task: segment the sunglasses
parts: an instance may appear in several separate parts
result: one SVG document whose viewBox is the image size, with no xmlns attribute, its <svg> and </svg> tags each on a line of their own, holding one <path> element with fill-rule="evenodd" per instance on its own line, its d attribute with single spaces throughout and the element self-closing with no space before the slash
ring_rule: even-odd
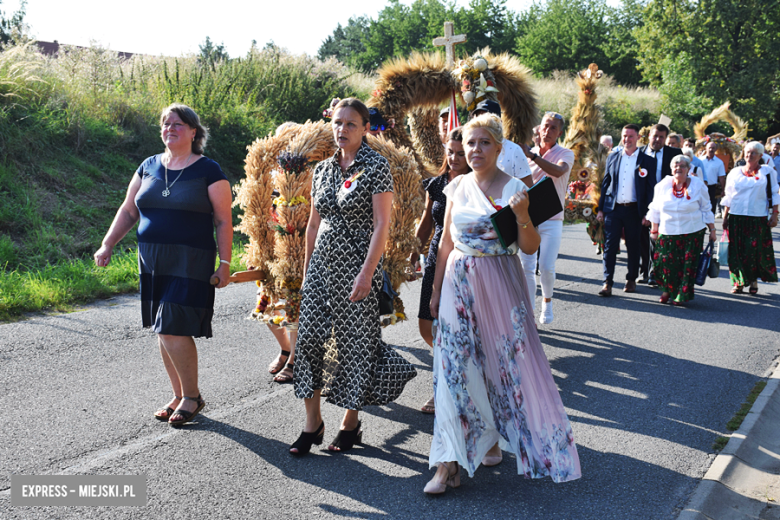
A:
<svg viewBox="0 0 780 520">
<path fill-rule="evenodd" d="M 377 130 L 381 131 L 385 131 L 386 129 L 386 125 L 382 124 L 380 125 L 371 125 L 370 128 L 371 131 L 377 131 Z"/>
</svg>

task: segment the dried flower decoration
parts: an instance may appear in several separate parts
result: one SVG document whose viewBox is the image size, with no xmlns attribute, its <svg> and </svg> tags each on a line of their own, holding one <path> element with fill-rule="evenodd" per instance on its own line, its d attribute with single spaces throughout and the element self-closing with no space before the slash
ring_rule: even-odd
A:
<svg viewBox="0 0 780 520">
<path fill-rule="evenodd" d="M 284 152 L 279 155 L 277 161 L 284 172 L 288 173 L 299 174 L 305 170 L 308 162 L 304 156 L 300 155 L 295 155 L 289 152 Z"/>
</svg>

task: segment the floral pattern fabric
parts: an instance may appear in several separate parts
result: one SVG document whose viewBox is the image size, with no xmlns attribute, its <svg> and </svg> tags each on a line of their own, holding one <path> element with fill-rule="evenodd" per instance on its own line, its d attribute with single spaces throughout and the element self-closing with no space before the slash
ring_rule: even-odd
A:
<svg viewBox="0 0 780 520">
<path fill-rule="evenodd" d="M 728 233 L 729 239 L 728 260 L 731 284 L 745 286 L 760 279 L 765 282 L 777 282 L 778 278 L 774 255 L 771 229 L 767 224 L 767 218 L 736 215 L 729 213 L 728 218 Z"/>
<path fill-rule="evenodd" d="M 694 299 L 694 286 L 699 259 L 702 251 L 705 229 L 691 233 L 680 235 L 659 235 L 656 243 L 655 252 L 653 257 L 655 277 L 662 290 L 670 294 L 670 300 L 682 303 Z"/>
<path fill-rule="evenodd" d="M 464 246 L 487 256 L 465 254 L 462 249 L 454 249 L 447 261 L 440 302 L 437 334 L 434 340 L 434 391 L 436 406 L 433 441 L 429 461 L 431 468 L 442 462 L 456 461 L 472 476 L 489 449 L 498 442 L 502 449 L 516 454 L 517 472 L 529 478 L 551 477 L 557 483 L 581 477 L 580 465 L 571 427 L 534 324 L 521 263 L 517 255 L 502 249 L 487 217 L 493 208 L 485 208 L 484 214 L 470 223 L 458 218 L 461 207 L 453 201 L 453 221 L 460 222 L 457 236 Z"/>
</svg>

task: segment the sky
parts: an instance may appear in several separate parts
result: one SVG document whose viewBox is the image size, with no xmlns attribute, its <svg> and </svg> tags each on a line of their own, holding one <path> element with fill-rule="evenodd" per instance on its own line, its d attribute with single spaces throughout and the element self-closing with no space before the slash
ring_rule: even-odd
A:
<svg viewBox="0 0 780 520">
<path fill-rule="evenodd" d="M 222 43 L 231 57 L 243 56 L 249 49 L 253 39 L 261 47 L 270 41 L 296 54 L 305 53 L 315 56 L 323 40 L 332 33 L 338 24 L 346 25 L 350 17 L 365 15 L 373 18 L 388 4 L 387 0 L 252 0 L 188 0 L 184 2 L 172 2 L 168 0 L 27 0 L 25 20 L 31 28 L 31 36 L 42 41 L 57 41 L 62 44 L 87 46 L 94 42 L 112 50 L 153 55 L 179 56 L 198 52 L 207 35 L 216 44 Z M 0 0 L 0 8 L 8 17 L 18 9 L 21 0 Z M 532 4 L 532 0 L 508 0 L 507 9 L 518 12 L 525 10 Z M 468 0 L 457 0 L 458 6 L 467 6 Z M 400 0 L 409 6 L 413 0 Z"/>
</svg>

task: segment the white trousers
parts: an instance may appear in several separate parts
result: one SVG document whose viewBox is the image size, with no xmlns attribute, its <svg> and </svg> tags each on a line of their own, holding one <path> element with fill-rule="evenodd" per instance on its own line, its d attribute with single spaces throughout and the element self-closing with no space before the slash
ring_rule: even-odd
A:
<svg viewBox="0 0 780 520">
<path fill-rule="evenodd" d="M 537 229 L 541 237 L 539 263 L 542 292 L 543 298 L 552 298 L 555 279 L 555 264 L 559 252 L 562 236 L 563 220 L 548 220 L 540 225 Z M 521 260 L 525 275 L 532 308 L 535 308 L 535 301 L 537 281 L 536 277 L 537 257 L 536 253 L 529 255 L 520 252 Z"/>
</svg>

